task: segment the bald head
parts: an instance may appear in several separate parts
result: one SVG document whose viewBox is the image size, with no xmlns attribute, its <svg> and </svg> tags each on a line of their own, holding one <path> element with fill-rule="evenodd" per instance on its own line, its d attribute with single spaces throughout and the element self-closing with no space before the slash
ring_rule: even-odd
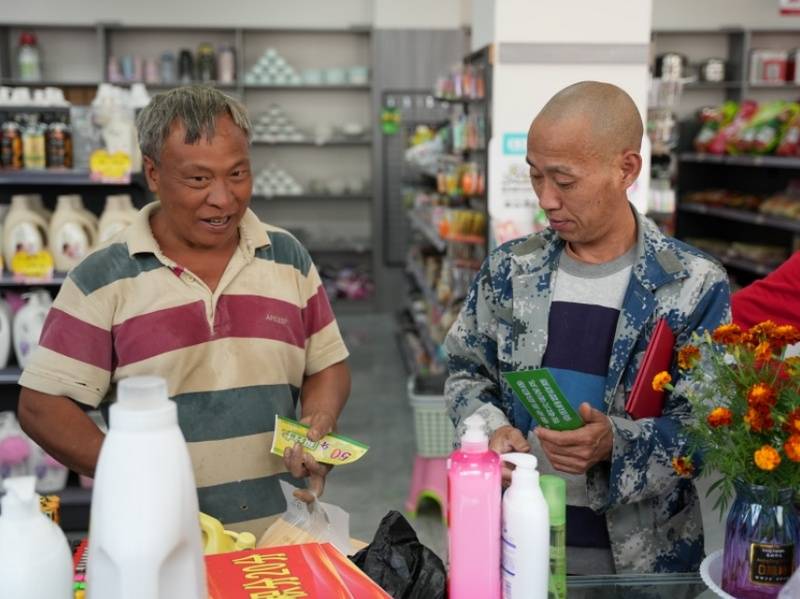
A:
<svg viewBox="0 0 800 599">
<path fill-rule="evenodd" d="M 643 133 L 643 125 L 641 116 L 632 98 L 622 89 L 611 84 L 592 81 L 584 81 L 572 85 L 560 91 L 550 99 L 534 120 L 532 127 L 532 132 L 540 125 L 549 126 L 580 122 L 585 123 L 588 128 L 588 136 L 595 150 L 604 153 L 615 153 L 629 151 L 639 152 Z"/>
</svg>

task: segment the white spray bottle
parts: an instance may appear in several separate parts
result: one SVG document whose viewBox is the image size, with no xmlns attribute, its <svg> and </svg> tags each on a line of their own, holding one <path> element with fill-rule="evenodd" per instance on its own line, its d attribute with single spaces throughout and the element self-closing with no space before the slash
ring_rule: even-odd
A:
<svg viewBox="0 0 800 599">
<path fill-rule="evenodd" d="M 504 494 L 502 514 L 502 571 L 504 599 L 548 599 L 550 530 L 548 505 L 540 488 L 536 457 L 530 454 L 510 453 L 501 455 L 501 460 L 515 465 L 511 485 Z"/>
</svg>

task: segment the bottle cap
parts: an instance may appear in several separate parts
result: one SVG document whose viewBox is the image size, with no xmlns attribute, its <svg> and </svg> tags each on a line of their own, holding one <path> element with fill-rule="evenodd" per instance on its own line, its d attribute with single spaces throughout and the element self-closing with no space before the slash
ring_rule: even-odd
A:
<svg viewBox="0 0 800 599">
<path fill-rule="evenodd" d="M 485 421 L 479 414 L 474 414 L 465 419 L 464 423 L 466 428 L 461 440 L 462 450 L 467 451 L 484 451 L 488 446 L 488 436 L 485 430 Z"/>
<path fill-rule="evenodd" d="M 2 516 L 11 519 L 17 519 L 29 518 L 40 513 L 39 502 L 39 497 L 35 492 L 36 476 L 24 476 L 4 479 L 3 483 L 6 493 L 0 500 L 0 505 L 2 509 Z"/>
<path fill-rule="evenodd" d="M 177 424 L 177 408 L 174 402 L 169 400 L 167 385 L 163 378 L 152 376 L 135 376 L 120 381 L 117 386 L 116 401 L 110 408 L 110 428 L 132 431 L 154 430 L 169 427 Z"/>
<path fill-rule="evenodd" d="M 563 478 L 553 475 L 541 475 L 539 483 L 546 502 L 548 504 L 550 524 L 552 526 L 561 526 L 566 524 L 566 484 Z"/>
<path fill-rule="evenodd" d="M 530 482 L 535 482 L 538 476 L 537 465 L 537 458 L 530 454 L 518 453 L 501 454 L 501 461 L 513 463 L 516 467 L 512 474 L 512 485 L 519 482 L 524 485 Z"/>
</svg>

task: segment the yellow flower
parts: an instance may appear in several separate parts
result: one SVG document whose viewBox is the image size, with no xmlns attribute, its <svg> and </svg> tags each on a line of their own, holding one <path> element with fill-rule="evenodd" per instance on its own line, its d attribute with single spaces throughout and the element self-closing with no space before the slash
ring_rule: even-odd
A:
<svg viewBox="0 0 800 599">
<path fill-rule="evenodd" d="M 698 347 L 688 344 L 680 348 L 678 355 L 678 365 L 681 370 L 689 370 L 695 367 L 700 360 L 701 355 Z"/>
<path fill-rule="evenodd" d="M 772 356 L 772 347 L 769 341 L 761 341 L 755 349 L 754 353 L 756 361 L 762 363 L 767 362 Z"/>
<path fill-rule="evenodd" d="M 732 413 L 728 408 L 722 407 L 717 407 L 708 415 L 707 420 L 708 424 L 713 428 L 717 428 L 723 426 L 728 426 L 732 424 Z"/>
<path fill-rule="evenodd" d="M 754 462 L 759 469 L 767 471 L 773 471 L 779 466 L 781 459 L 776 449 L 769 445 L 765 445 L 754 452 Z"/>
<path fill-rule="evenodd" d="M 784 445 L 784 450 L 787 456 L 791 461 L 796 462 L 800 462 L 800 434 L 792 434 L 787 440 Z"/>
<path fill-rule="evenodd" d="M 691 476 L 694 471 L 694 467 L 692 463 L 691 458 L 687 457 L 676 457 L 672 459 L 672 465 L 675 471 L 679 476 L 683 477 L 687 477 Z"/>
<path fill-rule="evenodd" d="M 752 408 L 757 408 L 765 406 L 771 407 L 775 406 L 777 399 L 777 394 L 774 388 L 768 384 L 763 382 L 760 382 L 750 387 L 747 396 L 748 405 Z"/>
<path fill-rule="evenodd" d="M 800 342 L 800 332 L 793 325 L 781 325 L 774 328 L 771 339 L 778 347 L 782 347 Z"/>
<path fill-rule="evenodd" d="M 667 388 L 672 386 L 670 384 L 672 380 L 671 375 L 666 371 L 662 371 L 655 375 L 652 382 L 652 388 L 656 391 L 663 391 Z"/>
<path fill-rule="evenodd" d="M 737 343 L 741 338 L 742 330 L 737 324 L 727 324 L 725 325 L 721 325 L 714 330 L 712 334 L 712 338 L 716 343 L 727 344 Z"/>
</svg>

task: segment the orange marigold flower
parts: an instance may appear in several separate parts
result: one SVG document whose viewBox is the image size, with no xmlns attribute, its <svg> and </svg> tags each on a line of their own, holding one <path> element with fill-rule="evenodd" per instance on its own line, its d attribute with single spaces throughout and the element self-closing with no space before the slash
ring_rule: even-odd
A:
<svg viewBox="0 0 800 599">
<path fill-rule="evenodd" d="M 794 462 L 800 462 L 800 434 L 793 434 L 788 438 L 783 447 L 787 457 Z"/>
<path fill-rule="evenodd" d="M 772 355 L 772 347 L 769 341 L 763 341 L 757 345 L 754 352 L 756 361 L 762 364 L 767 362 L 771 359 Z"/>
<path fill-rule="evenodd" d="M 754 452 L 754 461 L 757 467 L 766 471 L 771 471 L 776 469 L 779 465 L 781 461 L 780 455 L 776 449 L 769 445 L 765 445 Z"/>
<path fill-rule="evenodd" d="M 708 415 L 707 420 L 708 424 L 713 428 L 717 428 L 723 426 L 728 426 L 732 424 L 732 413 L 728 408 L 722 407 L 717 407 Z"/>
<path fill-rule="evenodd" d="M 748 333 L 755 338 L 763 339 L 772 337 L 777 327 L 777 325 L 771 320 L 767 320 L 753 326 L 749 329 Z"/>
<path fill-rule="evenodd" d="M 689 370 L 695 367 L 700 360 L 701 356 L 699 348 L 693 345 L 687 344 L 680 349 L 678 353 L 678 365 L 681 370 Z"/>
<path fill-rule="evenodd" d="M 744 421 L 749 428 L 754 432 L 760 433 L 767 432 L 773 428 L 774 422 L 768 407 L 760 407 L 754 408 L 750 407 L 744 417 Z"/>
<path fill-rule="evenodd" d="M 655 375 L 652 382 L 652 388 L 656 391 L 662 391 L 671 383 L 672 379 L 671 375 L 666 371 L 662 371 Z"/>
<path fill-rule="evenodd" d="M 748 405 L 752 408 L 757 408 L 760 406 L 764 406 L 773 407 L 777 402 L 775 389 L 766 383 L 762 382 L 749 387 L 747 397 Z"/>
<path fill-rule="evenodd" d="M 721 325 L 714 330 L 712 334 L 712 338 L 716 343 L 725 344 L 732 344 L 740 341 L 742 334 L 741 328 L 736 324 L 731 324 Z"/>
<path fill-rule="evenodd" d="M 788 414 L 787 419 L 783 427 L 785 431 L 793 435 L 800 435 L 800 408 L 797 408 Z"/>
<path fill-rule="evenodd" d="M 789 368 L 795 371 L 800 371 L 800 356 L 793 356 L 788 358 L 783 361 Z"/>
<path fill-rule="evenodd" d="M 675 471 L 679 476 L 684 477 L 688 477 L 692 475 L 694 471 L 694 467 L 690 457 L 676 457 L 672 459 L 672 465 Z"/>
<path fill-rule="evenodd" d="M 800 331 L 792 325 L 785 325 L 776 326 L 771 336 L 772 341 L 779 347 L 783 347 L 789 345 L 800 342 Z"/>
</svg>

